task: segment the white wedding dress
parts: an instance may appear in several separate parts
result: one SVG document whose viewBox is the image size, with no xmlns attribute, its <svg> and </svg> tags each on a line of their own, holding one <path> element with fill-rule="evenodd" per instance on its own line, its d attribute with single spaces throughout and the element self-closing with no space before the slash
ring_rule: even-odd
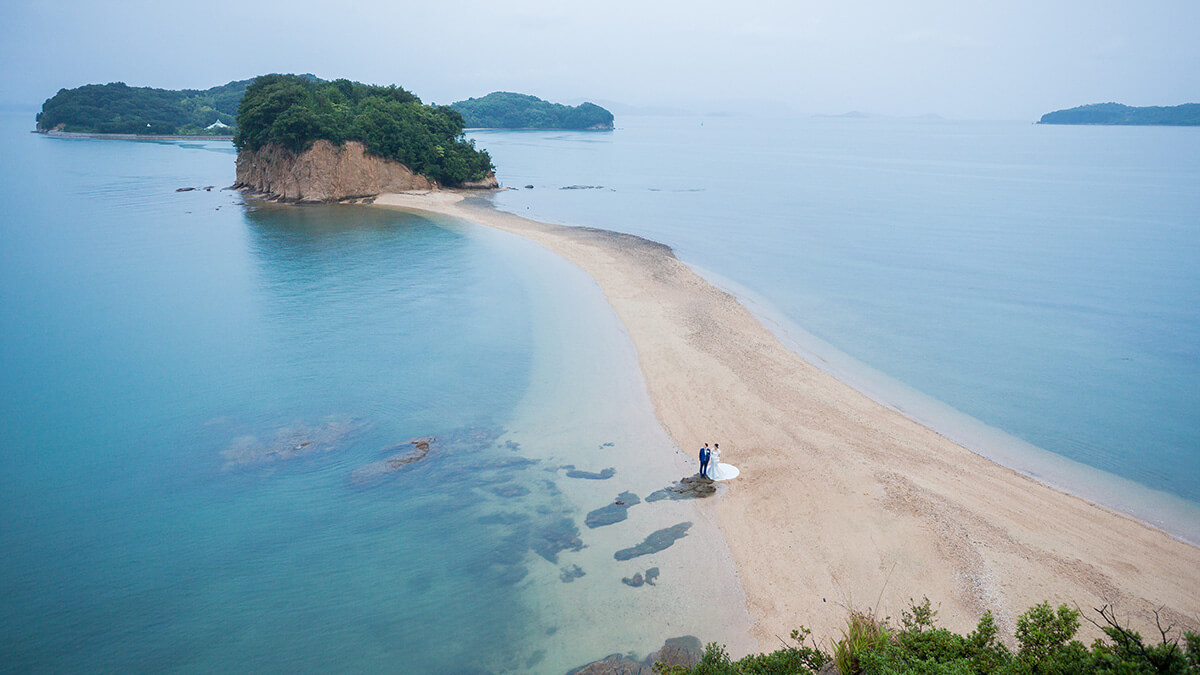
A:
<svg viewBox="0 0 1200 675">
<path fill-rule="evenodd" d="M 707 477 L 714 481 L 725 481 L 735 478 L 740 474 L 740 470 L 733 465 L 720 463 L 720 453 L 718 449 L 711 452 L 707 473 Z"/>
</svg>

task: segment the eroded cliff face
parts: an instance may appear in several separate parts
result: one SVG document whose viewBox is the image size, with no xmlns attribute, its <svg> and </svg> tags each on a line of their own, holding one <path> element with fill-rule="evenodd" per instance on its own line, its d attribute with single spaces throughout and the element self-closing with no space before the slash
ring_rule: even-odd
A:
<svg viewBox="0 0 1200 675">
<path fill-rule="evenodd" d="M 240 150 L 236 163 L 236 187 L 252 190 L 281 200 L 305 202 L 327 202 L 401 191 L 431 189 L 436 187 L 431 181 L 402 164 L 367 154 L 362 143 L 350 140 L 339 147 L 326 140 L 317 140 L 309 150 L 298 154 L 276 145 L 266 145 L 256 151 Z M 485 188 L 498 186 L 493 175 L 482 181 L 477 181 L 463 187 Z"/>
</svg>

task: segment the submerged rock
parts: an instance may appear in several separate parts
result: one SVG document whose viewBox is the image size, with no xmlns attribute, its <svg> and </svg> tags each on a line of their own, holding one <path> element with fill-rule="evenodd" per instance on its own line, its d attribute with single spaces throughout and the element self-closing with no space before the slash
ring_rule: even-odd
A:
<svg viewBox="0 0 1200 675">
<path fill-rule="evenodd" d="M 658 567 L 650 567 L 646 572 L 644 577 L 647 584 L 652 585 L 656 585 L 655 582 L 660 575 L 660 571 Z"/>
<path fill-rule="evenodd" d="M 716 493 L 717 488 L 714 482 L 706 477 L 698 475 L 686 477 L 670 486 L 656 491 L 647 496 L 646 502 L 654 502 L 664 500 L 674 500 L 703 498 L 711 496 Z"/>
<path fill-rule="evenodd" d="M 585 518 L 585 525 L 592 529 L 626 520 L 629 507 L 640 503 L 638 496 L 631 492 L 622 492 L 614 502 L 608 505 L 594 510 L 588 513 Z"/>
<path fill-rule="evenodd" d="M 524 496 L 529 494 L 530 490 L 524 486 L 509 484 L 502 484 L 491 487 L 491 492 L 503 498 L 512 498 Z"/>
<path fill-rule="evenodd" d="M 606 468 L 599 472 L 590 472 L 579 470 L 573 465 L 565 465 L 561 468 L 567 469 L 566 477 L 570 478 L 596 480 L 606 480 L 611 478 L 615 475 L 616 471 L 613 467 Z"/>
<path fill-rule="evenodd" d="M 338 447 L 346 437 L 365 426 L 356 420 L 347 418 L 334 418 L 326 421 L 323 425 L 315 427 L 300 423 L 277 429 L 271 438 L 261 439 L 254 435 L 247 435 L 236 438 L 220 455 L 226 460 L 225 468 L 230 469 L 276 462 L 328 451 Z"/>
<path fill-rule="evenodd" d="M 429 453 L 431 446 L 437 439 L 433 437 L 424 437 L 411 440 L 404 444 L 392 446 L 384 451 L 397 450 L 405 447 L 405 451 L 394 454 L 383 460 L 362 466 L 352 472 L 349 479 L 355 483 L 364 483 L 384 477 L 396 472 L 408 465 L 425 459 Z"/>
<path fill-rule="evenodd" d="M 617 551 L 614 555 L 615 559 L 621 561 L 658 552 L 666 549 L 673 545 L 677 540 L 685 536 L 692 525 L 692 522 L 683 522 L 671 527 L 658 530 L 650 534 L 639 544 L 633 547 Z"/>
<path fill-rule="evenodd" d="M 558 554 L 564 550 L 580 551 L 585 547 L 579 536 L 579 529 L 572 519 L 566 517 L 562 517 L 538 529 L 531 546 L 535 553 L 552 563 L 558 564 Z"/>
<path fill-rule="evenodd" d="M 692 636 L 682 636 L 666 640 L 662 648 L 648 655 L 645 659 L 639 660 L 632 654 L 612 654 L 600 660 L 570 671 L 567 675 L 652 675 L 655 662 L 670 666 L 681 666 L 693 669 L 700 661 L 703 651 L 699 638 Z"/>
<path fill-rule="evenodd" d="M 564 583 L 570 583 L 586 574 L 578 565 L 571 565 L 566 567 L 561 568 L 560 580 Z"/>
<path fill-rule="evenodd" d="M 622 578 L 622 583 L 635 588 L 645 585 L 655 585 L 655 582 L 660 575 L 660 571 L 658 567 L 651 567 L 646 571 L 644 575 L 640 573 L 636 573 L 631 577 Z"/>
</svg>

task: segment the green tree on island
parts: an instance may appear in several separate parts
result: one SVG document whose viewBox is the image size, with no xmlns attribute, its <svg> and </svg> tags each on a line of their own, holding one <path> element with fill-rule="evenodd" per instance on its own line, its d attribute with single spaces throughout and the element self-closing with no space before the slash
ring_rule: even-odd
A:
<svg viewBox="0 0 1200 675">
<path fill-rule="evenodd" d="M 297 153 L 304 151 L 316 140 L 323 139 L 339 145 L 347 141 L 362 141 L 368 153 L 403 163 L 414 171 L 446 185 L 456 185 L 486 177 L 494 168 L 487 152 L 476 148 L 474 142 L 463 138 L 463 118 L 450 107 L 424 105 L 417 96 L 398 86 L 373 86 L 347 80 L 315 81 L 301 76 L 272 74 L 258 77 L 248 86 L 239 106 L 234 144 L 239 149 L 257 150 L 267 144 L 276 144 Z"/>
</svg>

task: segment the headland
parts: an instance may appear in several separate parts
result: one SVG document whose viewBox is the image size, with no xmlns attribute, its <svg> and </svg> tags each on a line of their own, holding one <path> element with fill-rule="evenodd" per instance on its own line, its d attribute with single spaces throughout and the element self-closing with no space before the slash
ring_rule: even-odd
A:
<svg viewBox="0 0 1200 675">
<path fill-rule="evenodd" d="M 633 342 L 657 419 L 679 447 L 689 452 L 703 442 L 720 441 L 725 458 L 743 471 L 721 500 L 718 517 L 755 621 L 751 635 L 766 649 L 803 622 L 820 638 L 835 638 L 843 627 L 847 608 L 896 614 L 923 594 L 939 605 L 941 623 L 952 630 L 969 631 L 986 609 L 992 611 L 1002 634 L 1012 634 L 1016 617 L 1041 600 L 1086 608 L 1114 603 L 1136 630 L 1151 627 L 1155 610 L 1165 623 L 1195 632 L 1200 626 L 1200 549 L 1136 520 L 1048 486 L 976 454 L 847 385 L 790 351 L 733 296 L 714 287 L 675 257 L 669 247 L 631 235 L 536 222 L 491 208 L 485 201 L 447 190 L 379 195 L 375 205 L 441 214 L 510 232 L 537 241 L 579 266 L 599 284 Z"/>
</svg>

